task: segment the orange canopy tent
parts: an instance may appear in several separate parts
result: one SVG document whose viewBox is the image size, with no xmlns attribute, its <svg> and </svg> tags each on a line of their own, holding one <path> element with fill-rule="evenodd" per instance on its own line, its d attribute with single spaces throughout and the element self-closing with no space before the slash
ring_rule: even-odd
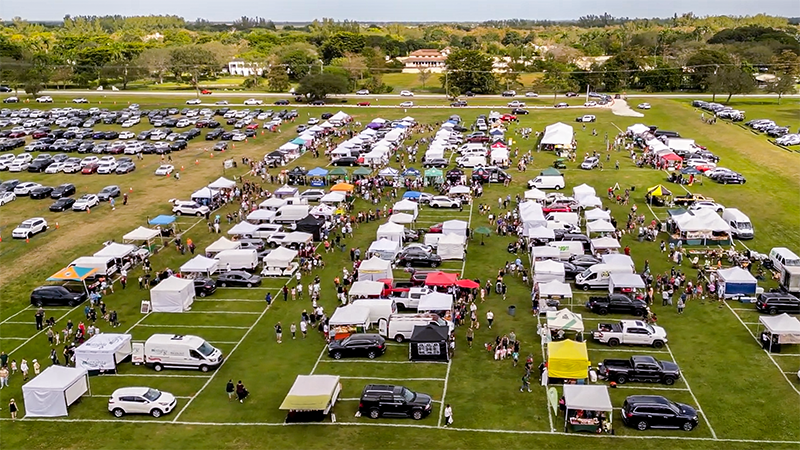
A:
<svg viewBox="0 0 800 450">
<path fill-rule="evenodd" d="M 332 192 L 340 191 L 343 192 L 351 192 L 354 190 L 354 186 L 352 184 L 344 182 L 340 182 L 333 186 L 331 189 Z"/>
</svg>

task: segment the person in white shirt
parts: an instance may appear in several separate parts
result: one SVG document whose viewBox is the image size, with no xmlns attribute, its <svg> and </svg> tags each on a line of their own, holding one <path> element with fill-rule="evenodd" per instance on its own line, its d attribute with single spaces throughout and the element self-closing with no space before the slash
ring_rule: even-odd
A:
<svg viewBox="0 0 800 450">
<path fill-rule="evenodd" d="M 444 425 L 445 427 L 452 424 L 453 422 L 453 413 L 452 408 L 450 404 L 447 404 L 444 410 L 444 420 L 445 424 Z"/>
<path fill-rule="evenodd" d="M 300 330 L 304 339 L 306 338 L 307 334 L 307 324 L 305 321 L 301 321 L 300 324 Z"/>
<path fill-rule="evenodd" d="M 491 329 L 492 327 L 494 316 L 493 312 L 490 309 L 488 312 L 487 310 L 486 316 L 488 324 L 488 328 Z"/>
</svg>

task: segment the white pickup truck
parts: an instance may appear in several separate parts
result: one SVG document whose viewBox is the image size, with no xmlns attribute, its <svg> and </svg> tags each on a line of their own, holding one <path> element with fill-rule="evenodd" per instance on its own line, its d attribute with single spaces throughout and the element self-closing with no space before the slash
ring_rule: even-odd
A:
<svg viewBox="0 0 800 450">
<path fill-rule="evenodd" d="M 622 344 L 629 345 L 636 345 L 651 346 L 657 348 L 662 348 L 667 341 L 666 331 L 661 327 L 648 324 L 640 320 L 622 320 L 617 323 L 600 323 L 597 330 L 593 332 L 593 338 L 598 342 L 607 344 L 612 347 Z"/>
</svg>

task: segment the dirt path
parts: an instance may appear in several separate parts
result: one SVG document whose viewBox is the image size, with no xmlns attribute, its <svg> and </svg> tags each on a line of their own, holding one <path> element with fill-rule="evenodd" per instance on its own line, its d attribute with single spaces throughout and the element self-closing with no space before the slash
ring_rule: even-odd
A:
<svg viewBox="0 0 800 450">
<path fill-rule="evenodd" d="M 614 115 L 632 117 L 644 117 L 644 114 L 636 111 L 629 107 L 626 101 L 621 99 L 616 99 L 613 103 L 611 107 L 612 112 Z"/>
</svg>

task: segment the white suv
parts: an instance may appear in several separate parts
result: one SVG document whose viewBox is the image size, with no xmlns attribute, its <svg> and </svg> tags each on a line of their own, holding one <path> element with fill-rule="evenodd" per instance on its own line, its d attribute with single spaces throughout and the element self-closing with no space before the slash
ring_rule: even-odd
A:
<svg viewBox="0 0 800 450">
<path fill-rule="evenodd" d="M 208 206 L 201 205 L 193 201 L 174 201 L 173 213 L 177 215 L 189 215 L 202 216 L 210 212 L 210 210 Z"/>
<path fill-rule="evenodd" d="M 108 409 L 114 416 L 119 418 L 126 414 L 148 414 L 157 418 L 174 410 L 177 404 L 177 401 L 173 394 L 146 387 L 128 387 L 115 390 L 108 401 Z"/>
<path fill-rule="evenodd" d="M 38 233 L 43 232 L 47 229 L 48 225 L 45 219 L 40 217 L 25 220 L 16 228 L 12 232 L 12 238 L 21 239 L 27 239 Z"/>
<path fill-rule="evenodd" d="M 461 201 L 456 199 L 452 199 L 448 197 L 444 196 L 435 196 L 430 200 L 429 205 L 434 208 L 457 208 L 461 206 Z"/>
</svg>

